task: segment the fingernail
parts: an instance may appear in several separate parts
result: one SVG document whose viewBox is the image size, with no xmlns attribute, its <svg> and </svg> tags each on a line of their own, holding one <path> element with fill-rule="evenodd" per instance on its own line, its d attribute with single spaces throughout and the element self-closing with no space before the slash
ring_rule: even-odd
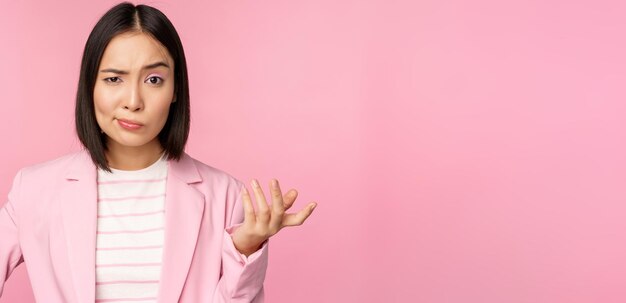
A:
<svg viewBox="0 0 626 303">
<path fill-rule="evenodd" d="M 256 187 L 260 186 L 258 185 L 258 181 L 255 179 L 252 180 L 252 185 Z"/>
<path fill-rule="evenodd" d="M 276 179 L 272 179 L 271 184 L 275 189 L 278 185 L 278 183 Z"/>
<path fill-rule="evenodd" d="M 312 211 L 316 208 L 317 204 L 313 204 L 311 207 L 311 211 Z"/>
</svg>

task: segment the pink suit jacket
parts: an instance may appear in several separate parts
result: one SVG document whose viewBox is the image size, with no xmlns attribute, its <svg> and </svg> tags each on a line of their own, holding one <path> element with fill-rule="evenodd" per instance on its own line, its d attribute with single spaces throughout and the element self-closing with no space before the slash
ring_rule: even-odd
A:
<svg viewBox="0 0 626 303">
<path fill-rule="evenodd" d="M 87 151 L 81 151 L 44 163 L 21 169 L 14 179 L 8 201 L 0 211 L 0 297 L 5 282 L 15 267 L 22 263 L 26 264 L 35 297 L 38 302 L 82 303 L 95 301 L 95 256 L 97 213 L 97 171 Z M 236 250 L 230 235 L 244 220 L 240 194 L 243 183 L 222 171 L 202 163 L 185 154 L 179 161 L 169 160 L 165 204 L 165 233 L 161 274 L 158 296 L 158 303 L 183 302 L 263 302 L 263 284 L 268 262 L 268 240 L 258 251 L 247 257 Z"/>
</svg>

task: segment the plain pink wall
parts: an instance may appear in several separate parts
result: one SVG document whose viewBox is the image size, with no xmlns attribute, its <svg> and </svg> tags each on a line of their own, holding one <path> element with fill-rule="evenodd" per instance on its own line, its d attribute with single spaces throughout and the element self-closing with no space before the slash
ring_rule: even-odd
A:
<svg viewBox="0 0 626 303">
<path fill-rule="evenodd" d="M 267 302 L 624 302 L 626 267 L 626 92 L 626 4 L 622 1 L 328 1 L 159 1 L 149 2 L 169 16 L 183 39 L 190 72 L 193 123 L 187 152 L 204 162 L 227 171 L 242 180 L 279 178 L 284 186 L 300 189 L 297 208 L 316 200 L 319 206 L 304 226 L 282 231 L 273 239 L 266 285 Z M 2 1 L 0 8 L 0 103 L 1 107 L 0 194 L 5 197 L 18 168 L 75 151 L 80 147 L 73 130 L 73 107 L 82 47 L 94 23 L 114 2 L 62 1 Z M 34 302 L 24 266 L 19 267 L 8 282 L 1 302 Z"/>
</svg>

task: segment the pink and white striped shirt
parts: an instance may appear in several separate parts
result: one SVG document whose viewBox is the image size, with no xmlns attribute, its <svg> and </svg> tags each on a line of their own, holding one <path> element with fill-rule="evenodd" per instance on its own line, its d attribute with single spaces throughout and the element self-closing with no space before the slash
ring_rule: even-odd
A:
<svg viewBox="0 0 626 303">
<path fill-rule="evenodd" d="M 156 302 L 158 292 L 161 269 L 164 238 L 164 218 L 167 166 L 167 160 L 162 156 L 159 160 L 148 167 L 140 170 L 131 171 L 112 169 L 112 174 L 98 169 L 98 208 L 96 252 L 96 302 Z"/>
</svg>

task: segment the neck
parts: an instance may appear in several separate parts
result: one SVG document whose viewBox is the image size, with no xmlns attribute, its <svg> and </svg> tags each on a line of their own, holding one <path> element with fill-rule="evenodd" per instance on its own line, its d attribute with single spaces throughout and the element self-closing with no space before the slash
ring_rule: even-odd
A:
<svg viewBox="0 0 626 303">
<path fill-rule="evenodd" d="M 160 157 L 163 151 L 163 150 L 159 142 L 156 139 L 142 146 L 124 146 L 112 140 L 108 140 L 111 142 L 107 145 L 107 150 L 105 153 L 110 168 L 122 170 L 139 170 L 147 167 L 156 162 Z"/>
</svg>

